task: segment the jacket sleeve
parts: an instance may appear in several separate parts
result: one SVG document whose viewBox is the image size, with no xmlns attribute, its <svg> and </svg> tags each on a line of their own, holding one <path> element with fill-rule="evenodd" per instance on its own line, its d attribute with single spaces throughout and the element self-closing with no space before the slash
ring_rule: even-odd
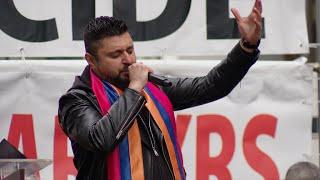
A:
<svg viewBox="0 0 320 180">
<path fill-rule="evenodd" d="M 174 84 L 170 87 L 161 87 L 165 92 L 171 101 L 173 105 L 174 110 L 179 110 L 203 104 L 216 100 L 225 96 L 229 94 L 232 90 L 245 75 L 251 66 L 255 63 L 258 58 L 259 54 L 259 50 L 257 50 L 253 53 L 247 53 L 243 51 L 238 43 L 232 50 L 225 59 L 212 69 L 206 76 L 193 78 L 168 78 Z"/>
<path fill-rule="evenodd" d="M 58 112 L 60 125 L 69 138 L 77 142 L 84 148 L 90 151 L 95 151 L 108 152 L 112 151 L 115 147 L 122 139 L 132 125 L 136 116 L 144 105 L 145 104 L 145 100 L 143 96 L 131 89 L 126 89 L 116 102 L 112 105 L 106 114 L 102 115 L 96 103 L 92 102 L 92 98 L 89 97 L 90 95 L 84 91 L 80 90 L 71 90 L 60 98 L 59 103 L 59 110 Z M 119 133 L 121 129 L 122 133 Z"/>
</svg>

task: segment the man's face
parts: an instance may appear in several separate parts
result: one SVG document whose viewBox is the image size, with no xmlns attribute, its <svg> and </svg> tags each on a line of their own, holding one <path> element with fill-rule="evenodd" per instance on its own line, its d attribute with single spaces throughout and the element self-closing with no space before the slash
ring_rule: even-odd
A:
<svg viewBox="0 0 320 180">
<path fill-rule="evenodd" d="M 101 40 L 97 49 L 96 54 L 95 61 L 93 69 L 98 76 L 103 79 L 108 81 L 113 84 L 119 87 L 124 88 L 128 86 L 129 82 L 129 74 L 128 67 L 132 64 L 136 62 L 136 56 L 134 50 L 133 41 L 129 33 L 125 32 L 124 34 L 117 36 L 107 37 Z"/>
</svg>

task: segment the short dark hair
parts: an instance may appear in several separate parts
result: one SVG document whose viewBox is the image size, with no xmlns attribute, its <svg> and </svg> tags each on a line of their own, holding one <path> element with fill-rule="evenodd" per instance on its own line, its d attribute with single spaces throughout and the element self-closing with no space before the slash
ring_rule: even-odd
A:
<svg viewBox="0 0 320 180">
<path fill-rule="evenodd" d="M 308 162 L 300 162 L 293 164 L 288 170 L 286 174 L 286 180 L 319 180 L 320 178 L 320 170 L 315 164 Z"/>
<path fill-rule="evenodd" d="M 101 16 L 91 20 L 86 26 L 83 33 L 85 48 L 86 52 L 87 52 L 95 56 L 96 55 L 96 51 L 98 47 L 99 43 L 99 41 L 106 37 L 121 35 L 126 32 L 128 31 L 127 25 L 126 25 L 124 21 L 118 19 L 113 17 L 103 16 Z"/>
</svg>

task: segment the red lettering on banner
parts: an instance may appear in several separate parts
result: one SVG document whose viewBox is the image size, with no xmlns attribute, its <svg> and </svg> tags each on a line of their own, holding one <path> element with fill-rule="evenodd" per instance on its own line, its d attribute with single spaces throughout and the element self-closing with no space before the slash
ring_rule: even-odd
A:
<svg viewBox="0 0 320 180">
<path fill-rule="evenodd" d="M 31 114 L 13 114 L 12 117 L 11 123 L 8 136 L 8 141 L 14 146 L 18 149 L 20 138 L 21 136 L 22 142 L 23 151 L 22 153 L 29 159 L 37 159 L 37 155 L 35 139 L 33 122 L 33 118 Z M 40 179 L 40 175 L 38 171 L 35 175 L 37 179 Z"/>
<path fill-rule="evenodd" d="M 230 162 L 235 152 L 235 131 L 229 119 L 221 115 L 201 115 L 197 117 L 196 155 L 196 179 L 208 179 L 210 175 L 214 175 L 219 179 L 232 179 L 232 175 L 227 166 Z M 279 171 L 275 163 L 270 156 L 257 147 L 257 139 L 259 135 L 268 135 L 275 139 L 277 123 L 277 118 L 271 115 L 265 114 L 255 116 L 251 119 L 244 130 L 243 141 L 243 152 L 246 160 L 252 169 L 261 175 L 266 180 L 280 179 Z M 33 119 L 32 114 L 13 114 L 8 135 L 8 141 L 17 148 L 18 148 L 21 139 L 23 151 L 27 158 L 37 159 L 37 155 Z M 68 138 L 61 129 L 58 122 L 58 118 L 56 115 L 55 119 L 53 151 L 53 176 L 54 180 L 67 180 L 69 175 L 76 176 L 77 172 L 73 164 L 73 157 L 68 155 Z M 177 130 L 177 137 L 179 142 L 183 145 L 192 118 L 192 114 L 180 114 L 176 116 Z M 210 133 L 217 133 L 221 138 L 222 146 L 220 154 L 214 157 L 210 157 Z"/>
<path fill-rule="evenodd" d="M 54 140 L 54 152 L 53 156 L 54 162 L 53 161 L 54 176 L 54 180 L 66 180 L 68 179 L 68 175 L 72 175 L 76 176 L 77 172 L 73 164 L 73 157 L 68 156 L 68 139 L 66 135 L 64 133 L 59 125 L 58 121 L 58 117 L 56 115 L 55 119 Z"/>
<path fill-rule="evenodd" d="M 227 167 L 228 164 L 232 159 L 235 148 L 235 135 L 233 127 L 229 120 L 225 117 L 220 115 L 201 115 L 203 116 L 198 116 L 197 121 L 197 147 L 196 179 L 208 179 L 210 175 L 215 175 L 219 179 L 223 179 L 225 180 L 232 179 L 231 174 Z M 222 142 L 222 148 L 221 152 L 218 156 L 214 157 L 209 156 L 209 133 L 217 133 L 221 136 Z"/>
<path fill-rule="evenodd" d="M 33 118 L 31 114 L 13 114 L 12 117 L 11 123 L 8 136 L 8 141 L 14 146 L 18 149 L 18 148 L 21 136 L 23 151 L 23 153 L 27 158 L 32 159 L 37 159 L 37 155 L 35 139 L 33 122 Z"/>
<path fill-rule="evenodd" d="M 181 115 L 177 115 L 176 119 L 177 129 L 177 137 L 179 144 L 180 142 L 180 147 L 182 147 L 184 142 L 185 136 L 191 120 L 191 117 L 193 116 L 189 115 L 183 115 L 179 114 Z"/>
<path fill-rule="evenodd" d="M 263 152 L 257 147 L 256 142 L 258 136 L 262 134 L 267 134 L 274 138 L 276 129 L 277 122 L 277 118 L 273 116 L 264 114 L 262 115 L 258 115 L 252 118 L 246 127 L 243 139 L 243 147 L 244 155 L 248 163 L 255 171 L 259 173 L 267 180 L 272 180 L 279 179 L 279 173 L 275 164 L 271 158 L 267 154 Z"/>
</svg>

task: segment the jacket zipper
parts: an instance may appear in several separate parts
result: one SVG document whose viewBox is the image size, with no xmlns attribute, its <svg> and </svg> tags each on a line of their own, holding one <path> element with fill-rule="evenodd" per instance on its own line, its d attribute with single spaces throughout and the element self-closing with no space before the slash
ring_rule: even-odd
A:
<svg viewBox="0 0 320 180">
<path fill-rule="evenodd" d="M 148 121 L 149 128 L 153 142 L 154 142 L 154 151 L 156 156 L 159 156 L 158 151 L 157 153 L 155 146 L 156 148 L 156 144 L 155 139 L 153 135 L 153 133 L 151 127 L 151 121 L 150 112 L 147 114 L 149 114 Z"/>
<path fill-rule="evenodd" d="M 161 142 L 161 146 L 163 155 L 166 163 L 170 171 L 172 178 L 172 180 L 174 180 L 175 179 L 174 174 L 172 170 L 168 161 L 164 152 L 163 141 L 163 137 L 162 135 Z"/>
<path fill-rule="evenodd" d="M 151 143 L 152 148 L 155 155 L 155 156 L 159 156 L 159 154 L 156 149 L 155 144 L 156 146 L 155 141 L 152 134 L 151 125 L 149 129 L 149 131 L 147 126 L 140 115 L 138 115 L 146 129 L 147 129 L 147 132 L 149 140 Z M 152 138 L 150 135 L 151 132 Z M 150 134 L 149 132 L 150 129 Z"/>
<path fill-rule="evenodd" d="M 126 131 L 130 124 L 130 121 L 131 123 L 133 119 L 134 120 L 138 114 L 138 112 L 135 116 L 131 118 L 128 118 L 132 115 L 133 111 L 131 111 L 129 115 L 126 117 L 128 117 L 123 124 L 120 129 L 118 133 L 117 134 L 116 139 L 119 140 L 121 136 L 122 136 L 124 131 Z M 142 97 L 139 97 L 139 98 L 135 105 L 133 106 L 136 106 Z M 139 109 L 138 111 L 139 113 L 143 107 L 144 102 Z"/>
</svg>

